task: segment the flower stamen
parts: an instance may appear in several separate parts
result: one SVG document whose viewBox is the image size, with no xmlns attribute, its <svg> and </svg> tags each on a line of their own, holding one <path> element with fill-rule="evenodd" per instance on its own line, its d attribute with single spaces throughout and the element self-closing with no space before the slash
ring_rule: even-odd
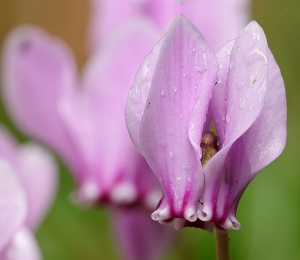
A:
<svg viewBox="0 0 300 260">
<path fill-rule="evenodd" d="M 203 133 L 200 146 L 202 150 L 201 164 L 202 164 L 203 169 L 211 158 L 219 151 L 218 137 L 212 132 L 210 131 Z"/>
</svg>

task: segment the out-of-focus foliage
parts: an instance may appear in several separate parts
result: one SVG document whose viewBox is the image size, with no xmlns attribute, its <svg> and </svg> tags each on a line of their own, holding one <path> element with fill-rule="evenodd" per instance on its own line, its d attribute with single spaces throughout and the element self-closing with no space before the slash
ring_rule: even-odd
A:
<svg viewBox="0 0 300 260">
<path fill-rule="evenodd" d="M 293 260 L 300 259 L 300 228 L 298 224 L 300 216 L 300 150 L 300 122 L 299 118 L 300 108 L 300 75 L 299 71 L 300 51 L 298 47 L 300 43 L 300 0 L 254 0 L 252 7 L 253 17 L 264 29 L 267 36 L 269 45 L 281 69 L 286 86 L 288 109 L 288 136 L 286 149 L 276 161 L 259 173 L 244 194 L 240 203 L 237 215 L 242 225 L 241 231 L 230 231 L 231 241 L 231 248 L 233 259 L 255 259 L 259 260 L 268 259 L 277 260 L 286 259 Z M 118 253 L 114 246 L 104 208 L 80 209 L 70 203 L 69 196 L 73 188 L 73 183 L 67 169 L 61 164 L 60 169 L 61 177 L 58 195 L 55 203 L 50 213 L 43 223 L 38 231 L 37 236 L 45 260 L 50 259 L 66 260 L 89 259 L 119 259 Z M 86 33 L 88 9 L 88 0 L 0 0 L 0 35 L 1 47 L 5 34 L 13 27 L 22 23 L 32 23 L 40 26 L 65 40 L 73 48 L 80 68 L 86 58 Z M 184 259 L 213 259 L 215 252 L 213 235 L 197 229 L 185 229 L 180 231 L 181 236 L 174 250 L 167 255 L 165 259 L 175 260 Z M 25 139 L 13 126 L 6 115 L 1 101 L 0 112 L 0 121 L 8 125 L 21 141 Z"/>
</svg>

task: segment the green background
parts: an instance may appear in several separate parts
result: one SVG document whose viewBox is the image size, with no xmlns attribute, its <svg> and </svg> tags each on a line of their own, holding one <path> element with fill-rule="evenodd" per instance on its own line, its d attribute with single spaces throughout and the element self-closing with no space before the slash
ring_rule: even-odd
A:
<svg viewBox="0 0 300 260">
<path fill-rule="evenodd" d="M 300 229 L 299 225 L 300 215 L 300 155 L 299 151 L 300 143 L 300 65 L 300 0 L 255 0 L 252 5 L 253 18 L 264 28 L 271 49 L 281 69 L 286 86 L 286 90 L 288 106 L 288 136 L 286 148 L 283 153 L 277 160 L 260 172 L 247 189 L 239 205 L 237 215 L 242 227 L 239 231 L 230 231 L 232 259 L 265 259 L 280 260 L 284 259 L 293 260 L 300 259 Z M 45 260 L 52 259 L 62 260 L 101 259 L 119 259 L 109 227 L 108 215 L 103 208 L 79 209 L 69 201 L 69 195 L 73 188 L 74 184 L 65 166 L 60 161 L 60 184 L 56 200 L 49 214 L 45 219 L 36 234 L 39 243 Z M 179 231 L 179 238 L 164 259 L 215 259 L 214 236 L 201 230 L 189 228 Z M 0 120 L 11 129 L 22 142 L 26 139 L 11 125 L 2 107 Z M 83 64 L 83 58 L 77 56 L 78 64 Z M 79 12 L 75 8 L 73 12 Z"/>
</svg>

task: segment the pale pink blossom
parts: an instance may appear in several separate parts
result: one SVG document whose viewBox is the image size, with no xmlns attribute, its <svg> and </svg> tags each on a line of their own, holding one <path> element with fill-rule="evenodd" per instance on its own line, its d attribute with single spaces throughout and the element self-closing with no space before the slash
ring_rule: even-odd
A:
<svg viewBox="0 0 300 260">
<path fill-rule="evenodd" d="M 30 259 L 34 260 L 41 259 L 41 254 L 33 234 L 48 210 L 53 200 L 57 185 L 56 166 L 50 155 L 45 149 L 34 143 L 30 143 L 20 146 L 16 143 L 7 131 L 2 126 L 0 129 L 0 213 L 1 211 L 0 226 L 1 231 L 0 238 L 0 258 L 4 260 L 11 260 Z"/>
<path fill-rule="evenodd" d="M 259 171 L 276 158 L 283 150 L 286 140 L 286 101 L 284 84 L 278 67 L 268 47 L 266 37 L 261 27 L 254 21 L 248 24 L 241 32 L 234 41 L 226 43 L 216 54 L 198 29 L 180 14 L 174 21 L 168 31 L 145 58 L 137 73 L 127 101 L 126 112 L 126 123 L 133 142 L 144 156 L 161 183 L 163 190 L 162 198 L 152 216 L 154 220 L 163 221 L 179 218 L 192 222 L 198 221 L 213 222 L 216 226 L 226 229 L 239 229 L 240 225 L 235 216 L 238 203 L 246 187 Z M 203 162 L 204 152 L 200 145 L 204 140 L 204 134 L 210 131 L 212 122 L 214 123 L 219 140 L 212 138 L 211 144 L 215 154 Z M 186 224 L 179 219 L 175 224 L 178 228 Z"/>
<path fill-rule="evenodd" d="M 8 110 L 16 124 L 28 135 L 41 141 L 49 146 L 62 158 L 69 168 L 75 180 L 77 188 L 73 195 L 73 199 L 78 203 L 86 205 L 97 204 L 119 207 L 118 216 L 114 216 L 114 220 L 126 229 L 131 225 L 127 226 L 122 224 L 127 219 L 126 214 L 132 210 L 136 211 L 133 221 L 138 221 L 139 226 L 143 226 L 145 233 L 154 232 L 155 242 L 145 243 L 146 248 L 144 252 L 134 245 L 140 242 L 138 237 L 128 234 L 127 240 L 120 239 L 120 246 L 124 252 L 123 259 L 139 259 L 140 253 L 145 253 L 144 259 L 152 259 L 153 255 L 161 255 L 162 251 L 154 249 L 162 244 L 170 244 L 171 240 L 164 241 L 173 231 L 166 227 L 162 227 L 151 220 L 150 215 L 158 201 L 161 194 L 160 186 L 149 166 L 133 145 L 128 134 L 124 118 L 124 111 L 127 94 L 139 64 L 157 37 L 157 32 L 147 20 L 140 18 L 128 24 L 108 42 L 92 55 L 85 67 L 79 81 L 73 55 L 69 48 L 60 40 L 35 27 L 28 26 L 18 28 L 9 35 L 4 48 L 3 69 L 3 92 Z M 130 244 L 129 249 L 122 241 Z M 120 233 L 120 237 L 124 237 L 124 233 Z"/>
</svg>

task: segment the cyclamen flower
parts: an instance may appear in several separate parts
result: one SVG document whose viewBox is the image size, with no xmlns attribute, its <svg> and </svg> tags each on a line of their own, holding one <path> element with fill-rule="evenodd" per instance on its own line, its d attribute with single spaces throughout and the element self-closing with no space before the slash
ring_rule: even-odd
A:
<svg viewBox="0 0 300 260">
<path fill-rule="evenodd" d="M 36 144 L 31 143 L 18 147 L 12 138 L 5 129 L 1 127 L 0 130 L 0 225 L 1 232 L 0 237 L 0 258 L 4 260 L 9 260 L 30 259 L 34 260 L 41 259 L 41 255 L 33 234 L 49 207 L 53 199 L 57 183 L 56 166 L 49 153 Z"/>
<path fill-rule="evenodd" d="M 249 0 L 192 0 L 186 1 L 181 5 L 177 4 L 184 1 L 165 0 L 90 0 L 91 8 L 89 36 L 89 50 L 95 50 L 106 40 L 113 35 L 116 31 L 120 30 L 121 25 L 125 24 L 139 17 L 144 17 L 150 20 L 151 22 L 162 35 L 170 25 L 174 17 L 182 13 L 194 24 L 197 26 L 214 50 L 218 49 L 228 40 L 234 39 L 245 25 L 250 21 L 250 13 Z"/>
<path fill-rule="evenodd" d="M 120 229 L 119 247 L 123 248 L 123 259 L 140 259 L 141 253 L 144 259 L 152 259 L 163 254 L 167 248 L 160 246 L 172 243 L 173 230 L 159 225 L 153 225 L 149 210 L 153 210 L 161 194 L 159 184 L 147 163 L 133 145 L 128 134 L 124 118 L 124 108 L 126 103 L 127 93 L 136 71 L 145 54 L 157 37 L 156 31 L 143 19 L 139 19 L 124 27 L 122 33 L 117 35 L 97 52 L 91 58 L 83 71 L 82 81 L 78 81 L 75 68 L 75 61 L 68 47 L 59 40 L 34 27 L 21 27 L 12 32 L 8 37 L 4 50 L 3 68 L 4 94 L 8 110 L 16 123 L 25 133 L 44 142 L 60 155 L 71 170 L 78 187 L 74 197 L 79 204 L 105 204 L 117 211 L 117 215 L 112 217 Z M 134 221 L 139 225 L 137 232 L 124 234 L 121 230 L 128 230 Z M 155 242 L 148 240 L 140 241 L 140 236 L 148 233 L 153 235 Z"/>
<path fill-rule="evenodd" d="M 10 112 L 17 125 L 29 135 L 42 141 L 51 147 L 65 160 L 75 178 L 78 185 L 76 196 L 77 202 L 88 203 L 107 202 L 115 204 L 128 205 L 137 204 L 150 205 L 160 192 L 156 179 L 152 177 L 151 171 L 145 160 L 136 150 L 128 136 L 123 113 L 128 89 L 141 60 L 152 42 L 152 38 L 155 33 L 143 19 L 138 22 L 127 27 L 121 35 L 116 36 L 115 41 L 111 42 L 92 57 L 83 72 L 82 81 L 78 81 L 75 68 L 75 62 L 71 52 L 66 45 L 57 39 L 34 27 L 22 27 L 14 31 L 8 38 L 4 52 L 3 72 L 5 101 Z M 130 60 L 130 66 L 126 65 Z"/>
<path fill-rule="evenodd" d="M 137 73 L 128 97 L 125 113 L 127 126 L 133 142 L 144 156 L 161 183 L 163 195 L 152 216 L 154 220 L 163 221 L 179 218 L 176 222 L 178 229 L 185 224 L 179 219 L 184 219 L 197 225 L 196 221 L 214 222 L 216 226 L 225 229 L 239 229 L 240 225 L 236 218 L 237 205 L 246 187 L 259 171 L 277 157 L 284 148 L 286 140 L 286 101 L 284 85 L 279 69 L 271 52 L 268 47 L 265 35 L 261 27 L 254 21 L 247 25 L 235 40 L 227 43 L 216 54 L 195 26 L 181 15 L 175 19 L 167 33 L 154 47 L 146 57 Z M 215 126 L 218 138 L 210 131 L 212 122 Z"/>
</svg>

